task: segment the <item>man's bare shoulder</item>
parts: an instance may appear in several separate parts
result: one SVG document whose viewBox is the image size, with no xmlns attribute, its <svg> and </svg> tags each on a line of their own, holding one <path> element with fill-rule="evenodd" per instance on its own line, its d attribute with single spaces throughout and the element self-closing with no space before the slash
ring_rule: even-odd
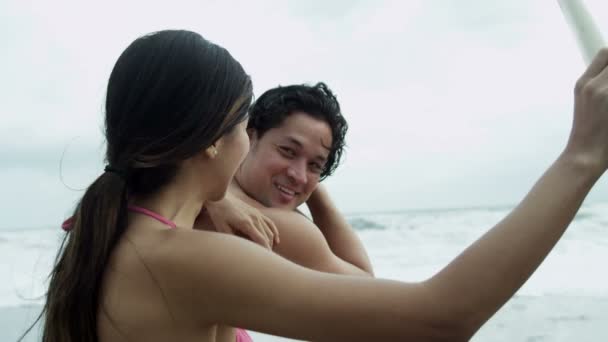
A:
<svg viewBox="0 0 608 342">
<path fill-rule="evenodd" d="M 251 206 L 257 209 L 274 221 L 279 221 L 274 223 L 277 224 L 283 222 L 292 224 L 290 225 L 302 225 L 310 227 L 316 227 L 314 223 L 301 212 L 278 208 L 273 208 L 265 206 L 261 203 L 247 194 L 236 185 L 233 184 L 229 189 L 230 193 Z"/>
<path fill-rule="evenodd" d="M 277 254 L 291 261 L 304 267 L 324 272 L 341 274 L 360 275 L 366 274 L 363 271 L 339 258 L 333 253 L 323 234 L 314 222 L 301 212 L 297 210 L 291 210 L 267 207 L 249 196 L 239 189 L 235 189 L 231 193 L 235 195 L 250 205 L 255 207 L 263 214 L 273 221 L 279 233 L 280 242 L 273 247 L 273 251 Z"/>
<path fill-rule="evenodd" d="M 281 242 L 279 246 L 275 247 L 274 251 L 290 260 L 298 262 L 305 255 L 311 256 L 311 252 L 316 250 L 325 252 L 329 250 L 327 243 L 321 232 L 313 222 L 299 211 L 267 207 L 262 204 L 244 192 L 238 186 L 232 185 L 229 191 L 234 195 L 243 201 L 259 210 L 264 215 L 271 219 L 279 231 L 279 235 Z"/>
<path fill-rule="evenodd" d="M 264 208 L 259 210 L 274 222 L 280 232 L 305 229 L 308 231 L 312 230 L 313 232 L 318 233 L 319 237 L 322 237 L 322 233 L 313 221 L 300 212 L 291 210 L 276 208 Z"/>
<path fill-rule="evenodd" d="M 262 213 L 272 220 L 276 226 L 279 232 L 280 243 L 274 246 L 273 251 L 278 254 L 300 265 L 305 267 L 323 271 L 327 271 L 326 266 L 333 255 L 322 233 L 315 224 L 300 212 L 285 209 L 264 207 L 259 209 Z"/>
</svg>

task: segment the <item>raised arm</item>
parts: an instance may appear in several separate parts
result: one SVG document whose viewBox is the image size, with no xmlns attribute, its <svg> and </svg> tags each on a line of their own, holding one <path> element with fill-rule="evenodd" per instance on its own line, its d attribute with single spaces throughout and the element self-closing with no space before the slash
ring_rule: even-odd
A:
<svg viewBox="0 0 608 342">
<path fill-rule="evenodd" d="M 327 190 L 322 184 L 319 184 L 306 203 L 311 213 L 315 225 L 320 229 L 333 253 L 340 258 L 358 267 L 373 276 L 372 265 L 361 241 L 346 220 L 333 203 Z"/>
<path fill-rule="evenodd" d="M 575 90 L 575 102 L 573 126 L 565 150 L 535 185 L 519 205 L 503 220 L 466 250 L 438 274 L 427 282 L 434 293 L 441 293 L 439 301 L 450 304 L 445 307 L 454 314 L 466 317 L 471 321 L 467 324 L 473 333 L 506 302 L 529 277 L 549 253 L 570 223 L 589 191 L 608 166 L 608 49 L 603 49 L 578 81 Z"/>
<path fill-rule="evenodd" d="M 184 317 L 198 317 L 209 325 L 220 323 L 288 337 L 321 341 L 347 340 L 352 341 L 386 340 L 411 341 L 466 341 L 506 302 L 534 271 L 559 239 L 593 185 L 608 167 L 608 52 L 604 48 L 577 83 L 573 128 L 565 150 L 539 180 L 519 205 L 504 219 L 436 275 L 421 283 L 411 284 L 360 277 L 339 276 L 305 269 L 287 261 L 255 245 L 229 235 L 193 230 L 174 231 L 154 262 L 154 271 L 161 277 L 159 284 L 166 284 L 167 298 L 178 303 L 168 305 L 189 310 Z"/>
<path fill-rule="evenodd" d="M 565 152 L 545 174 L 516 209 L 507 217 L 431 279 L 415 284 L 318 272 L 296 265 L 260 247 L 229 235 L 190 231 L 183 234 L 214 234 L 206 237 L 188 236 L 178 242 L 180 257 L 159 273 L 171 275 L 164 281 L 175 285 L 177 293 L 169 296 L 188 296 L 182 303 L 189 303 L 190 314 L 204 322 L 219 323 L 292 338 L 319 341 L 370 341 L 374 340 L 421 341 L 466 341 L 514 294 L 546 256 L 570 222 L 577 209 L 599 174 L 598 168 Z M 176 250 L 167 246 L 168 251 Z"/>
<path fill-rule="evenodd" d="M 197 321 L 200 326 L 222 324 L 297 339 L 319 341 L 462 341 L 466 339 L 462 317 L 452 316 L 444 310 L 426 284 L 407 284 L 394 281 L 354 276 L 344 276 L 316 271 L 299 266 L 256 245 L 230 235 L 199 231 L 174 231 L 172 241 L 167 241 L 165 250 L 155 258 L 153 270 L 159 276 L 161 284 L 171 284 L 163 289 L 169 301 L 168 306 L 182 310 L 180 314 Z"/>
<path fill-rule="evenodd" d="M 536 269 L 555 245 L 572 220 L 586 195 L 600 175 L 596 168 L 590 167 L 573 156 L 566 153 L 561 155 L 516 208 L 504 219 L 461 254 L 445 268 L 427 282 L 433 293 L 442 294 L 436 299 L 445 304 L 444 308 L 454 315 L 466 317 L 470 320 L 468 324 L 471 335 L 504 304 L 524 283 Z"/>
</svg>

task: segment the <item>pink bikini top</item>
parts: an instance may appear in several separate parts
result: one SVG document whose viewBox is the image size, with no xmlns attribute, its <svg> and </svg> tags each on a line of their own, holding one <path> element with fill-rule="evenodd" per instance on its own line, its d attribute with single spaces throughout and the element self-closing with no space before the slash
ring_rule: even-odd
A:
<svg viewBox="0 0 608 342">
<path fill-rule="evenodd" d="M 177 228 L 177 225 L 172 221 L 154 212 L 144 208 L 132 205 L 128 205 L 128 210 L 134 212 L 142 214 L 151 217 L 173 229 Z M 240 328 L 236 328 L 236 342 L 253 342 L 252 338 L 249 335 L 246 330 Z M 63 222 L 62 227 L 63 230 L 68 231 L 71 229 L 73 221 L 73 217 Z"/>
</svg>

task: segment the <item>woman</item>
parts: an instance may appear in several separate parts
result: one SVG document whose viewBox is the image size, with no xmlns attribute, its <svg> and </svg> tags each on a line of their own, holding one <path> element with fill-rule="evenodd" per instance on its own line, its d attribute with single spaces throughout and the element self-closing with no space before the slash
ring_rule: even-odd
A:
<svg viewBox="0 0 608 342">
<path fill-rule="evenodd" d="M 104 173 L 89 187 L 76 208 L 69 232 L 54 267 L 45 306 L 44 341 L 231 341 L 247 338 L 239 327 L 287 337 L 319 341 L 444 341 L 466 341 L 514 294 L 546 256 L 567 227 L 587 193 L 608 166 L 607 70 L 608 50 L 602 51 L 577 83 L 573 130 L 565 150 L 515 210 L 436 275 L 424 282 L 412 283 L 334 275 L 302 268 L 249 241 L 225 234 L 191 228 L 205 203 L 223 198 L 230 180 L 247 152 L 246 113 L 252 97 L 251 81 L 239 64 L 222 48 L 207 41 L 195 33 L 184 31 L 163 31 L 138 38 L 120 55 L 108 82 L 106 108 L 107 166 Z"/>
</svg>

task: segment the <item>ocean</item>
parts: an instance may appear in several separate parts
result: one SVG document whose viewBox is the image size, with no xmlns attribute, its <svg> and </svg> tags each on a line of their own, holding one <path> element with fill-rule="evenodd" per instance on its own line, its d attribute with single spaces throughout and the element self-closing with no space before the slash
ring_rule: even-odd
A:
<svg viewBox="0 0 608 342">
<path fill-rule="evenodd" d="M 507 304 L 474 336 L 473 341 L 608 341 L 608 209 L 608 203 L 585 204 L 562 239 L 538 270 Z M 511 207 L 440 210 L 426 210 L 348 215 L 348 220 L 357 231 L 370 255 L 377 277 L 408 281 L 424 280 L 438 271 L 470 244 L 506 215 Z M 0 269 L 0 341 L 14 341 L 36 316 L 42 302 L 47 276 L 63 233 L 57 225 L 43 228 L 14 230 L 9 228 L 0 228 L 0 257 L 3 261 Z M 253 333 L 255 341 L 288 341 L 279 338 Z M 25 341 L 38 341 L 35 333 Z"/>
</svg>

